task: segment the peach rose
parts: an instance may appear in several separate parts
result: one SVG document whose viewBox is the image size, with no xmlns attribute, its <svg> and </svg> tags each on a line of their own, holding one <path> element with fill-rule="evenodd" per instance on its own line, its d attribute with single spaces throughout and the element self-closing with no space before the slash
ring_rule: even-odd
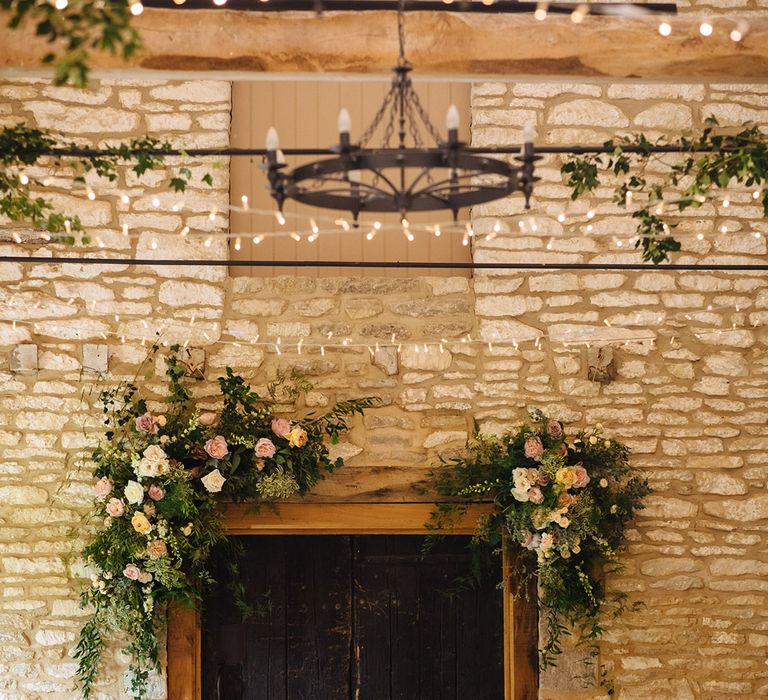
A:
<svg viewBox="0 0 768 700">
<path fill-rule="evenodd" d="M 218 417 L 216 413 L 210 412 L 205 412 L 199 415 L 199 424 L 205 427 L 213 426 L 217 421 Z"/>
<path fill-rule="evenodd" d="M 156 508 L 153 502 L 148 502 L 144 504 L 143 509 L 144 513 L 149 517 L 155 516 L 156 512 Z"/>
<path fill-rule="evenodd" d="M 107 514 L 113 518 L 119 517 L 123 515 L 125 511 L 125 506 L 124 502 L 120 499 L 116 498 L 111 498 L 107 503 L 105 507 Z"/>
<path fill-rule="evenodd" d="M 228 448 L 225 437 L 218 435 L 217 436 L 207 441 L 204 447 L 207 454 L 214 459 L 223 459 L 228 453 Z"/>
<path fill-rule="evenodd" d="M 539 460 L 544 450 L 541 439 L 537 436 L 527 438 L 524 445 L 524 452 L 526 457 Z"/>
<path fill-rule="evenodd" d="M 167 554 L 167 547 L 164 541 L 159 539 L 157 539 L 150 542 L 147 546 L 147 553 L 150 558 L 156 559 L 161 557 Z"/>
<path fill-rule="evenodd" d="M 152 526 L 146 516 L 141 512 L 136 512 L 131 519 L 131 523 L 135 531 L 139 532 L 141 534 L 148 534 L 152 530 Z"/>
<path fill-rule="evenodd" d="M 282 418 L 272 420 L 271 428 L 274 434 L 278 437 L 285 437 L 291 430 L 291 426 L 290 422 L 286 419 Z"/>
<path fill-rule="evenodd" d="M 575 478 L 573 484 L 573 488 L 582 488 L 586 486 L 589 482 L 590 478 L 586 469 L 582 465 L 574 467 Z"/>
<path fill-rule="evenodd" d="M 154 416 L 149 412 L 147 412 L 142 415 L 137 417 L 135 420 L 135 427 L 138 432 L 155 434 L 159 431 Z"/>
<path fill-rule="evenodd" d="M 566 509 L 574 503 L 575 499 L 571 494 L 565 491 L 558 496 L 557 503 L 558 508 L 562 508 Z"/>
<path fill-rule="evenodd" d="M 306 431 L 299 426 L 293 428 L 290 432 L 285 435 L 285 438 L 289 440 L 289 447 L 303 447 L 307 442 L 308 437 Z"/>
<path fill-rule="evenodd" d="M 260 438 L 255 446 L 255 454 L 261 458 L 269 458 L 273 457 L 276 451 L 276 448 L 273 442 L 267 438 Z"/>
<path fill-rule="evenodd" d="M 254 465 L 257 470 L 258 471 L 262 471 L 265 467 L 265 463 L 263 459 L 259 459 L 255 460 Z"/>
<path fill-rule="evenodd" d="M 131 580 L 138 580 L 140 575 L 140 569 L 135 564 L 131 563 L 125 567 L 123 571 L 123 575 L 127 578 Z"/>
<path fill-rule="evenodd" d="M 543 494 L 541 490 L 537 485 L 528 490 L 527 495 L 529 501 L 535 504 L 539 504 L 543 502 L 544 498 Z"/>
<path fill-rule="evenodd" d="M 148 489 L 148 495 L 152 500 L 157 501 L 162 500 L 165 494 L 163 488 L 155 484 L 151 484 Z"/>
<path fill-rule="evenodd" d="M 104 476 L 98 481 L 94 487 L 94 492 L 96 496 L 99 500 L 104 501 L 107 495 L 112 491 L 113 487 L 113 483 L 109 477 Z"/>
<path fill-rule="evenodd" d="M 143 584 L 150 583 L 153 579 L 153 575 L 149 572 L 141 571 L 138 578 L 139 582 Z"/>
</svg>

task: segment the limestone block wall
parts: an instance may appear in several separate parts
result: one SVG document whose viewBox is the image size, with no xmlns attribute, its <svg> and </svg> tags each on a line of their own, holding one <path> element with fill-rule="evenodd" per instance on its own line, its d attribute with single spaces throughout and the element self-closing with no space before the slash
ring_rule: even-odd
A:
<svg viewBox="0 0 768 700">
<path fill-rule="evenodd" d="M 525 407 L 537 404 L 555 416 L 578 424 L 602 422 L 607 432 L 625 441 L 633 450 L 632 465 L 649 479 L 656 492 L 631 534 L 625 572 L 608 580 L 611 589 L 628 593 L 647 607 L 608 624 L 600 658 L 616 678 L 617 697 L 626 700 L 683 700 L 763 697 L 768 692 L 765 605 L 767 559 L 764 541 L 767 520 L 768 394 L 765 318 L 768 284 L 765 274 L 655 271 L 477 273 L 474 284 L 477 319 L 482 337 L 495 341 L 493 350 L 483 349 L 474 411 L 484 425 L 496 429 L 520 419 Z M 713 114 L 726 126 L 753 120 L 766 124 L 768 85 L 630 85 L 622 83 L 478 83 L 473 91 L 473 138 L 475 145 L 518 144 L 524 123 L 534 123 L 542 144 L 598 144 L 621 133 L 643 131 L 650 137 L 675 136 Z M 525 213 L 515 197 L 474 210 L 476 231 L 487 234 L 499 219 L 503 232 L 494 239 L 477 238 L 474 259 L 485 262 L 638 262 L 639 254 L 629 245 L 634 225 L 626 212 L 611 203 L 612 190 L 602 189 L 589 201 L 568 202 L 568 191 L 560 182 L 557 159 L 542 162 L 533 210 Z M 675 263 L 764 263 L 766 222 L 748 191 L 733 190 L 727 207 L 722 199 L 685 213 L 678 228 L 684 246 Z M 542 699 L 605 698 L 602 692 L 583 689 L 567 676 L 578 670 L 573 653 L 558 672 L 543 675 Z M 588 381 L 589 354 L 600 346 L 611 346 L 616 379 L 606 384 Z M 648 168 L 650 176 L 660 175 L 666 166 L 656 161 Z M 499 341 L 524 341 L 518 351 Z"/>
<path fill-rule="evenodd" d="M 349 465 L 322 484 L 312 498 L 320 500 L 412 500 L 425 497 L 418 488 L 439 450 L 462 445 L 475 417 L 490 431 L 523 420 L 527 406 L 539 406 L 574 424 L 599 422 L 634 449 L 633 465 L 650 479 L 657 492 L 631 536 L 626 571 L 609 582 L 647 604 L 643 611 L 610 623 L 601 658 L 617 679 L 617 696 L 626 700 L 753 698 L 768 693 L 764 613 L 767 559 L 762 542 L 768 510 L 765 463 L 768 454 L 765 310 L 768 306 L 768 284 L 763 274 L 648 271 L 478 273 L 475 278 L 256 278 L 228 279 L 226 268 L 51 264 L 45 257 L 84 251 L 49 246 L 30 231 L 5 224 L 0 232 L 0 251 L 34 258 L 34 264 L 0 266 L 0 699 L 75 698 L 74 664 L 69 655 L 81 618 L 76 604 L 79 567 L 69 556 L 79 541 L 68 536 L 90 504 L 90 481 L 80 459 L 99 431 L 94 404 L 97 384 L 132 377 L 158 330 L 161 342 L 183 342 L 205 351 L 205 377 L 194 389 L 202 404 L 213 401 L 215 377 L 230 363 L 259 387 L 279 368 L 299 367 L 316 385 L 305 407 L 311 411 L 344 396 L 380 394 L 385 404 L 365 416 L 339 448 Z M 758 85 L 630 86 L 622 83 L 534 83 L 475 85 L 473 137 L 477 145 L 517 144 L 524 124 L 533 120 L 544 143 L 594 143 L 640 128 L 651 134 L 674 134 L 715 112 L 724 124 L 764 118 L 768 89 Z M 185 146 L 214 146 L 228 143 L 229 85 L 222 83 L 102 83 L 83 93 L 28 81 L 0 84 L 0 121 L 41 123 L 87 145 L 151 133 Z M 50 190 L 98 236 L 88 253 L 113 257 L 226 258 L 226 244 L 214 235 L 227 229 L 228 169 L 200 160 L 191 163 L 196 183 L 184 197 L 167 193 L 157 172 L 138 179 L 124 172 L 116 184 L 88 180 L 97 197 L 67 190 L 54 172 Z M 533 210 L 523 216 L 516 196 L 474 211 L 476 261 L 635 262 L 639 254 L 626 248 L 631 232 L 626 214 L 610 203 L 610 191 L 599 191 L 592 201 L 569 204 L 554 161 L 543 162 Z M 766 228 L 749 192 L 732 192 L 728 209 L 720 200 L 681 218 L 685 247 L 677 262 L 764 262 Z M 569 655 L 560 673 L 544 676 L 542 698 L 574 700 L 603 697 L 599 691 L 575 688 L 566 671 L 581 671 Z M 602 344 L 613 350 L 614 380 L 604 385 L 587 378 L 591 355 Z M 116 652 L 107 667 L 101 698 L 122 698 L 123 658 Z M 400 353 L 380 348 L 393 334 L 404 343 Z M 444 353 L 416 342 L 446 337 Z M 249 343 L 258 335 L 261 340 L 280 338 L 284 348 Z M 484 238 L 498 220 L 503 232 L 491 241 Z M 466 333 L 491 345 L 461 343 Z M 213 188 L 199 181 L 206 171 L 214 176 Z"/>
</svg>

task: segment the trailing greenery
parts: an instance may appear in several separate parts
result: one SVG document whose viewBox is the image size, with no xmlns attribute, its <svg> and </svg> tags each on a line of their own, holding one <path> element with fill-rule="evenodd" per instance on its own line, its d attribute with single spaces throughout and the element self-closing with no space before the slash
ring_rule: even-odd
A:
<svg viewBox="0 0 768 700">
<path fill-rule="evenodd" d="M 34 24 L 36 35 L 47 39 L 49 43 L 57 43 L 61 48 L 46 54 L 42 57 L 43 64 L 54 64 L 54 81 L 57 85 L 72 83 L 81 88 L 87 83 L 89 72 L 88 62 L 92 51 L 106 51 L 114 55 L 119 55 L 125 60 L 131 57 L 141 45 L 138 33 L 130 25 L 132 17 L 128 0 L 68 0 L 64 9 L 57 9 L 54 2 L 38 2 L 34 0 L 0 0 L 0 8 L 10 13 L 9 28 L 16 29 L 30 23 Z"/>
<path fill-rule="evenodd" d="M 344 401 L 322 415 L 311 414 L 289 419 L 274 415 L 284 396 L 299 398 L 309 387 L 299 376 L 279 377 L 263 398 L 230 369 L 218 380 L 222 401 L 220 412 L 200 411 L 184 379 L 185 367 L 177 357 L 178 345 L 166 359 L 167 391 L 163 408 L 151 411 L 137 381 L 124 383 L 100 393 L 106 434 L 92 453 L 96 500 L 87 524 L 96 527 L 81 555 L 92 572 L 90 586 L 81 594 L 81 604 L 92 612 L 83 626 L 75 652 L 84 698 L 92 697 L 107 634 L 118 633 L 127 637 L 126 651 L 130 654 L 133 696 L 144 697 L 149 673 L 158 667 L 157 615 L 171 602 L 197 607 L 205 588 L 212 584 L 210 561 L 212 556 L 223 558 L 233 596 L 244 615 L 252 612 L 244 601 L 242 586 L 238 586 L 237 543 L 225 537 L 218 503 L 226 500 L 270 505 L 295 494 L 303 495 L 344 461 L 330 458 L 325 440 L 334 444 L 352 417 L 379 403 L 376 397 Z"/>
<path fill-rule="evenodd" d="M 651 490 L 645 480 L 631 475 L 628 447 L 603 436 L 601 425 L 566 436 L 563 425 L 537 410 L 531 412 L 532 423 L 500 437 L 477 434 L 464 456 L 447 458 L 434 476 L 434 486 L 442 499 L 433 512 L 430 527 L 445 529 L 474 502 L 491 502 L 491 512 L 479 520 L 472 544 L 474 563 L 472 577 L 480 577 L 486 557 L 500 555 L 505 540 L 524 549 L 523 556 L 515 558 L 521 591 L 532 578 L 538 583 L 538 599 L 545 622 L 545 636 L 539 652 L 542 668 L 555 665 L 563 637 L 576 627 L 579 643 L 591 646 L 602 634 L 601 614 L 607 602 L 618 615 L 628 605 L 624 594 L 607 595 L 603 581 L 604 575 L 617 569 L 627 527 Z"/>
<path fill-rule="evenodd" d="M 75 233 L 82 233 L 84 229 L 79 217 L 62 213 L 44 196 L 45 182 L 26 173 L 24 169 L 36 164 L 38 160 L 53 149 L 78 148 L 73 144 L 59 141 L 45 131 L 18 124 L 0 129 L 0 213 L 14 222 L 27 222 L 37 230 L 52 234 L 55 241 L 70 244 L 75 244 Z M 103 148 L 95 155 L 84 155 L 67 158 L 66 165 L 72 169 L 72 182 L 85 185 L 86 174 L 91 172 L 111 182 L 117 181 L 121 164 L 132 163 L 130 170 L 139 176 L 150 170 L 165 167 L 165 153 L 172 151 L 171 144 L 149 137 L 140 137 L 125 143 Z M 177 192 L 183 192 L 192 183 L 193 173 L 188 167 L 180 167 L 168 181 L 168 187 Z M 209 172 L 200 177 L 202 182 L 211 185 L 213 181 Z M 83 243 L 90 243 L 90 237 L 84 234 L 81 238 Z M 62 166 L 61 159 L 54 157 L 54 166 Z"/>
<path fill-rule="evenodd" d="M 664 139 L 651 143 L 644 134 L 607 141 L 603 144 L 609 153 L 572 157 L 560 169 L 567 177 L 573 200 L 591 193 L 603 184 L 603 178 L 611 178 L 614 189 L 613 202 L 631 211 L 637 222 L 637 239 L 634 246 L 642 248 L 643 260 L 658 264 L 669 260 L 669 254 L 680 250 L 680 243 L 671 234 L 676 225 L 664 220 L 673 212 L 700 207 L 714 196 L 716 190 L 730 187 L 734 183 L 756 189 L 766 217 L 768 214 L 768 188 L 763 186 L 768 177 L 768 137 L 756 126 L 747 126 L 735 134 L 722 132 L 715 117 L 709 117 L 700 136 L 686 135 L 671 141 Z M 660 155 L 651 149 L 663 145 L 680 147 L 682 155 L 672 166 L 666 179 L 647 177 L 644 171 L 648 163 Z M 665 200 L 665 191 L 680 187 L 680 194 Z"/>
</svg>

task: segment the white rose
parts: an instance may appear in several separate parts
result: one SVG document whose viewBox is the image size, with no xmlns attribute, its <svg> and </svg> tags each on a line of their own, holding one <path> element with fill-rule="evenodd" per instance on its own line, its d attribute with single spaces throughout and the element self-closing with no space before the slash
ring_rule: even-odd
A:
<svg viewBox="0 0 768 700">
<path fill-rule="evenodd" d="M 143 477 L 157 477 L 166 473 L 170 466 L 167 459 L 153 460 L 144 458 L 139 461 L 138 467 L 136 470 L 137 475 Z"/>
<path fill-rule="evenodd" d="M 151 445 L 144 450 L 143 455 L 146 459 L 153 461 L 157 461 L 166 459 L 167 455 L 161 447 L 157 445 Z"/>
<path fill-rule="evenodd" d="M 129 480 L 124 490 L 124 494 L 127 501 L 132 504 L 137 505 L 143 501 L 144 497 L 144 489 L 137 481 Z"/>
<path fill-rule="evenodd" d="M 522 488 L 516 487 L 511 490 L 511 496 L 512 494 L 516 501 L 525 502 L 529 501 L 528 493 L 529 487 Z"/>
<path fill-rule="evenodd" d="M 220 492 L 226 480 L 217 468 L 201 479 L 202 482 L 207 491 L 212 492 Z"/>
</svg>

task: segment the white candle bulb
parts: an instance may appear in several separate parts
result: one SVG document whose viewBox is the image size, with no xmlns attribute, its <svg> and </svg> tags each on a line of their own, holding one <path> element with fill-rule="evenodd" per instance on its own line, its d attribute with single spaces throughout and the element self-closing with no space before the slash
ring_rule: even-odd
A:
<svg viewBox="0 0 768 700">
<path fill-rule="evenodd" d="M 267 132 L 266 137 L 266 149 L 269 151 L 277 151 L 279 147 L 279 140 L 277 131 L 274 127 L 270 127 Z"/>
<path fill-rule="evenodd" d="M 283 151 L 280 149 L 278 149 L 276 155 L 276 160 L 278 164 L 285 164 L 286 162 L 285 156 Z"/>
<path fill-rule="evenodd" d="M 349 134 L 351 130 L 351 120 L 349 112 L 346 108 L 342 108 L 339 113 L 338 120 L 338 129 L 339 133 Z"/>
<path fill-rule="evenodd" d="M 460 118 L 458 110 L 456 106 L 452 104 L 448 109 L 446 117 L 447 130 L 458 130 L 460 123 Z"/>
<path fill-rule="evenodd" d="M 523 143 L 530 143 L 534 141 L 535 135 L 535 130 L 533 124 L 529 123 L 524 126 L 523 133 Z"/>
</svg>

